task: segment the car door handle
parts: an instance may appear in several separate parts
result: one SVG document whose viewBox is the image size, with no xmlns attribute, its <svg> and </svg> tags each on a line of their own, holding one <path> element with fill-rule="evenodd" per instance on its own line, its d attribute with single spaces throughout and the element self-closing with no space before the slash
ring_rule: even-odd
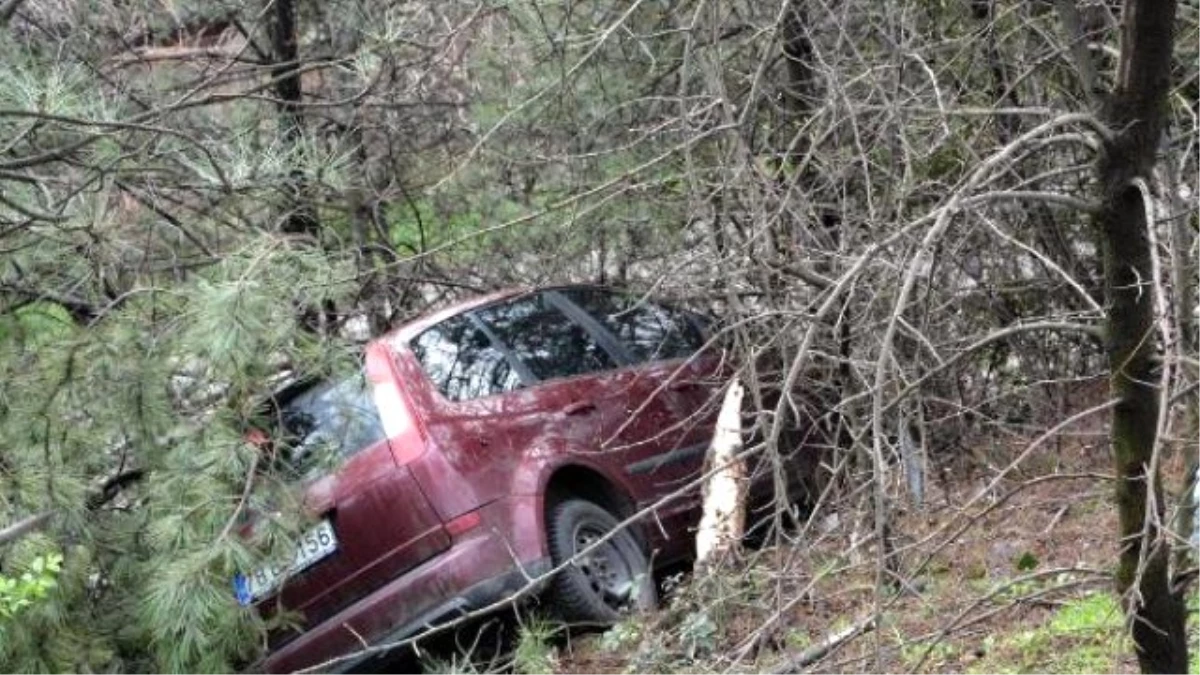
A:
<svg viewBox="0 0 1200 675">
<path fill-rule="evenodd" d="M 572 416 L 592 413 L 597 409 L 595 404 L 589 401 L 576 401 L 564 407 L 562 413 L 567 416 Z"/>
</svg>

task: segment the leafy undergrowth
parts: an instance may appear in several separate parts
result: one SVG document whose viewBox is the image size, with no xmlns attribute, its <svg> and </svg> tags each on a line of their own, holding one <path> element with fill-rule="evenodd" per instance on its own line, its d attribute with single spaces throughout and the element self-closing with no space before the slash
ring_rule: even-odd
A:
<svg viewBox="0 0 1200 675">
<path fill-rule="evenodd" d="M 1062 445 L 1050 456 L 1005 480 L 993 493 L 972 504 L 988 476 L 965 475 L 932 491 L 925 507 L 898 515 L 902 588 L 875 594 L 877 550 L 854 529 L 854 523 L 830 521 L 810 532 L 807 539 L 759 550 L 718 573 L 686 580 L 657 613 L 624 622 L 602 634 L 575 636 L 554 646 L 554 672 L 770 672 L 788 668 L 821 672 L 961 672 L 1134 673 L 1138 669 L 1113 590 L 1116 521 L 1111 504 L 1111 482 L 1094 469 L 1107 466 L 1102 440 L 1097 433 Z M 796 663 L 834 635 L 850 631 L 857 636 L 809 663 Z M 879 609 L 882 620 L 870 630 L 854 631 Z M 1197 611 L 1193 602 L 1190 624 L 1194 636 Z M 972 525 L 957 536 L 950 536 L 969 520 Z"/>
</svg>

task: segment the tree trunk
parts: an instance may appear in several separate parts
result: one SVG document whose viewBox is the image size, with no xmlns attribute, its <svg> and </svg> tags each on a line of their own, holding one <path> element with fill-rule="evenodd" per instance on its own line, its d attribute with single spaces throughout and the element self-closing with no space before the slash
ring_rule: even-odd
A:
<svg viewBox="0 0 1200 675">
<path fill-rule="evenodd" d="M 303 119 L 300 107 L 302 92 L 297 36 L 297 0 L 267 0 L 272 3 L 273 14 L 271 37 L 274 65 L 270 73 L 275 80 L 274 88 L 279 112 L 279 127 L 283 138 L 288 148 L 295 149 L 303 138 Z M 280 228 L 284 233 L 317 236 L 319 226 L 313 206 L 305 196 L 306 188 L 302 172 L 294 169 L 286 187 L 292 198 L 292 202 Z"/>
<path fill-rule="evenodd" d="M 1112 393 L 1119 401 L 1113 412 L 1111 438 L 1117 476 L 1117 498 L 1121 544 L 1117 577 L 1118 589 L 1124 595 L 1140 666 L 1145 673 L 1187 672 L 1183 595 L 1173 590 L 1169 576 L 1169 544 L 1164 534 L 1161 477 L 1149 471 L 1155 449 L 1160 392 L 1156 391 L 1158 342 L 1154 315 L 1152 253 L 1148 234 L 1147 209 L 1136 180 L 1150 184 L 1159 140 L 1165 122 L 1176 0 L 1128 0 L 1124 7 L 1121 53 L 1115 88 L 1102 108 L 1103 119 L 1114 134 L 1105 144 L 1097 166 L 1102 205 L 1096 221 L 1104 249 L 1105 289 L 1109 307 L 1107 345 Z"/>
</svg>

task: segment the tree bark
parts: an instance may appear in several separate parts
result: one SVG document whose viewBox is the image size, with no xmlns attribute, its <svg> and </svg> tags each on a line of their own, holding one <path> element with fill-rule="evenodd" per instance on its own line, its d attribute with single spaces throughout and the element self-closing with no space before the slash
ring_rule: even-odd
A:
<svg viewBox="0 0 1200 675">
<path fill-rule="evenodd" d="M 1102 206 L 1095 219 L 1104 250 L 1105 290 L 1109 307 L 1107 345 L 1112 394 L 1120 401 L 1113 410 L 1111 440 L 1118 481 L 1116 492 L 1121 544 L 1117 576 L 1118 589 L 1127 599 L 1126 605 L 1140 667 L 1144 673 L 1186 673 L 1187 663 L 1183 596 L 1172 588 L 1169 576 L 1169 545 L 1164 531 L 1161 477 L 1151 470 L 1160 407 L 1156 355 L 1160 346 L 1154 322 L 1152 251 L 1148 233 L 1147 206 L 1135 180 L 1151 184 L 1156 151 L 1165 121 L 1176 7 L 1176 0 L 1127 0 L 1124 6 L 1121 51 L 1115 87 L 1102 106 L 1102 117 L 1114 134 L 1105 142 L 1097 166 Z"/>
<path fill-rule="evenodd" d="M 299 65 L 297 0 L 268 0 L 272 5 L 271 37 L 274 65 L 270 72 L 275 81 L 275 95 L 278 100 L 279 126 L 283 139 L 288 147 L 294 149 L 299 145 L 303 135 L 303 118 L 300 106 L 302 95 L 302 86 Z M 281 229 L 284 233 L 317 236 L 319 227 L 315 211 L 305 195 L 307 191 L 303 173 L 295 169 L 291 174 L 286 187 L 292 198 L 292 203 L 281 225 Z"/>
</svg>

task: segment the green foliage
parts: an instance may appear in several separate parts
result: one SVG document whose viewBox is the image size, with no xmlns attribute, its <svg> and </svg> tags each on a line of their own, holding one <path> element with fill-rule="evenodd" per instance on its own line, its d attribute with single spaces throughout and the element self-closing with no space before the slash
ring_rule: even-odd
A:
<svg viewBox="0 0 1200 675">
<path fill-rule="evenodd" d="M 7 382 L 0 408 L 0 440 L 6 449 L 0 481 L 0 523 L 50 508 L 58 514 L 48 535 L 69 535 L 78 544 L 59 559 L 46 550 L 54 541 L 44 535 L 27 537 L 0 554 L 0 569 L 28 570 L 4 581 L 0 620 L 0 661 L 7 669 L 45 671 L 115 669 L 177 672 L 228 671 L 255 658 L 267 626 L 254 612 L 238 606 L 231 590 L 231 576 L 288 550 L 302 524 L 294 518 L 273 519 L 251 542 L 239 538 L 233 525 L 244 508 L 300 514 L 295 487 L 270 473 L 259 474 L 248 504 L 241 501 L 246 481 L 258 460 L 257 450 L 242 440 L 243 425 L 273 374 L 285 364 L 316 375 L 343 369 L 354 361 L 350 348 L 299 329 L 298 309 L 345 296 L 354 272 L 335 257 L 268 236 L 247 243 L 174 290 L 137 294 L 95 326 L 81 332 L 56 305 L 38 302 L 5 317 L 9 331 L 23 331 L 23 342 L 10 339 L 0 369 Z M 87 506 L 96 493 L 96 479 L 135 467 L 148 476 L 98 505 Z"/>
<path fill-rule="evenodd" d="M 948 642 L 944 641 L 936 643 L 931 649 L 926 643 L 901 642 L 901 657 L 907 668 L 912 669 L 916 667 L 918 663 L 923 663 L 922 667 L 923 671 L 928 672 L 943 670 L 949 661 L 957 655 L 957 648 Z"/>
<path fill-rule="evenodd" d="M 719 628 L 706 611 L 696 611 L 686 615 L 680 628 L 680 637 L 688 660 L 695 660 L 698 656 L 710 653 L 716 646 L 716 639 L 719 633 Z"/>
<path fill-rule="evenodd" d="M 1018 571 L 1028 572 L 1036 569 L 1038 562 L 1038 558 L 1031 551 L 1025 551 L 1019 556 L 1015 562 L 1015 566 Z"/>
<path fill-rule="evenodd" d="M 557 629 L 550 623 L 542 619 L 536 618 L 521 626 L 513 656 L 513 669 L 515 673 L 530 675 L 555 672 L 558 661 L 557 649 L 551 642 Z"/>
<path fill-rule="evenodd" d="M 61 558 L 54 585 L 41 600 L 32 604 L 10 619 L 0 618 L 0 661 L 9 671 L 32 672 L 54 672 L 111 669 L 115 667 L 114 637 L 115 627 L 106 623 L 103 617 L 90 612 L 91 600 L 100 589 L 93 575 L 93 562 L 86 547 L 72 546 L 60 551 L 50 538 L 42 534 L 33 534 L 11 545 L 4 558 L 5 568 L 16 570 L 30 570 L 38 558 L 49 560 L 57 556 Z"/>
<path fill-rule="evenodd" d="M 61 568 L 62 556 L 56 553 L 36 557 L 26 570 L 17 577 L 0 574 L 0 619 L 11 619 L 21 611 L 46 597 L 49 592 L 57 585 L 57 577 Z"/>
<path fill-rule="evenodd" d="M 421 659 L 421 668 L 424 673 L 441 673 L 447 675 L 471 675 L 481 672 L 470 659 L 456 653 L 446 659 L 433 657 L 427 654 Z"/>
<path fill-rule="evenodd" d="M 1094 593 L 1071 602 L 1058 611 L 1051 620 L 1049 627 L 1052 632 L 1065 635 L 1073 633 L 1082 634 L 1108 632 L 1122 629 L 1123 623 L 1122 614 L 1115 601 L 1109 593 Z"/>
<path fill-rule="evenodd" d="M 74 332 L 74 323 L 69 313 L 60 305 L 51 302 L 37 301 L 21 307 L 10 313 L 0 316 L 0 346 L 6 350 L 24 351 L 37 349 L 67 338 Z"/>
<path fill-rule="evenodd" d="M 603 633 L 600 638 L 600 647 L 603 651 L 611 653 L 619 653 L 636 646 L 642 636 L 641 623 L 631 619 L 627 619 L 618 623 Z"/>
<path fill-rule="evenodd" d="M 1129 646 L 1120 609 L 1110 593 L 1096 592 L 1070 601 L 1039 626 L 1020 629 L 1006 636 L 997 636 L 984 644 L 987 657 L 972 667 L 971 672 L 1016 672 L 1079 673 L 1110 672 L 1117 661 L 1128 654 Z"/>
</svg>

